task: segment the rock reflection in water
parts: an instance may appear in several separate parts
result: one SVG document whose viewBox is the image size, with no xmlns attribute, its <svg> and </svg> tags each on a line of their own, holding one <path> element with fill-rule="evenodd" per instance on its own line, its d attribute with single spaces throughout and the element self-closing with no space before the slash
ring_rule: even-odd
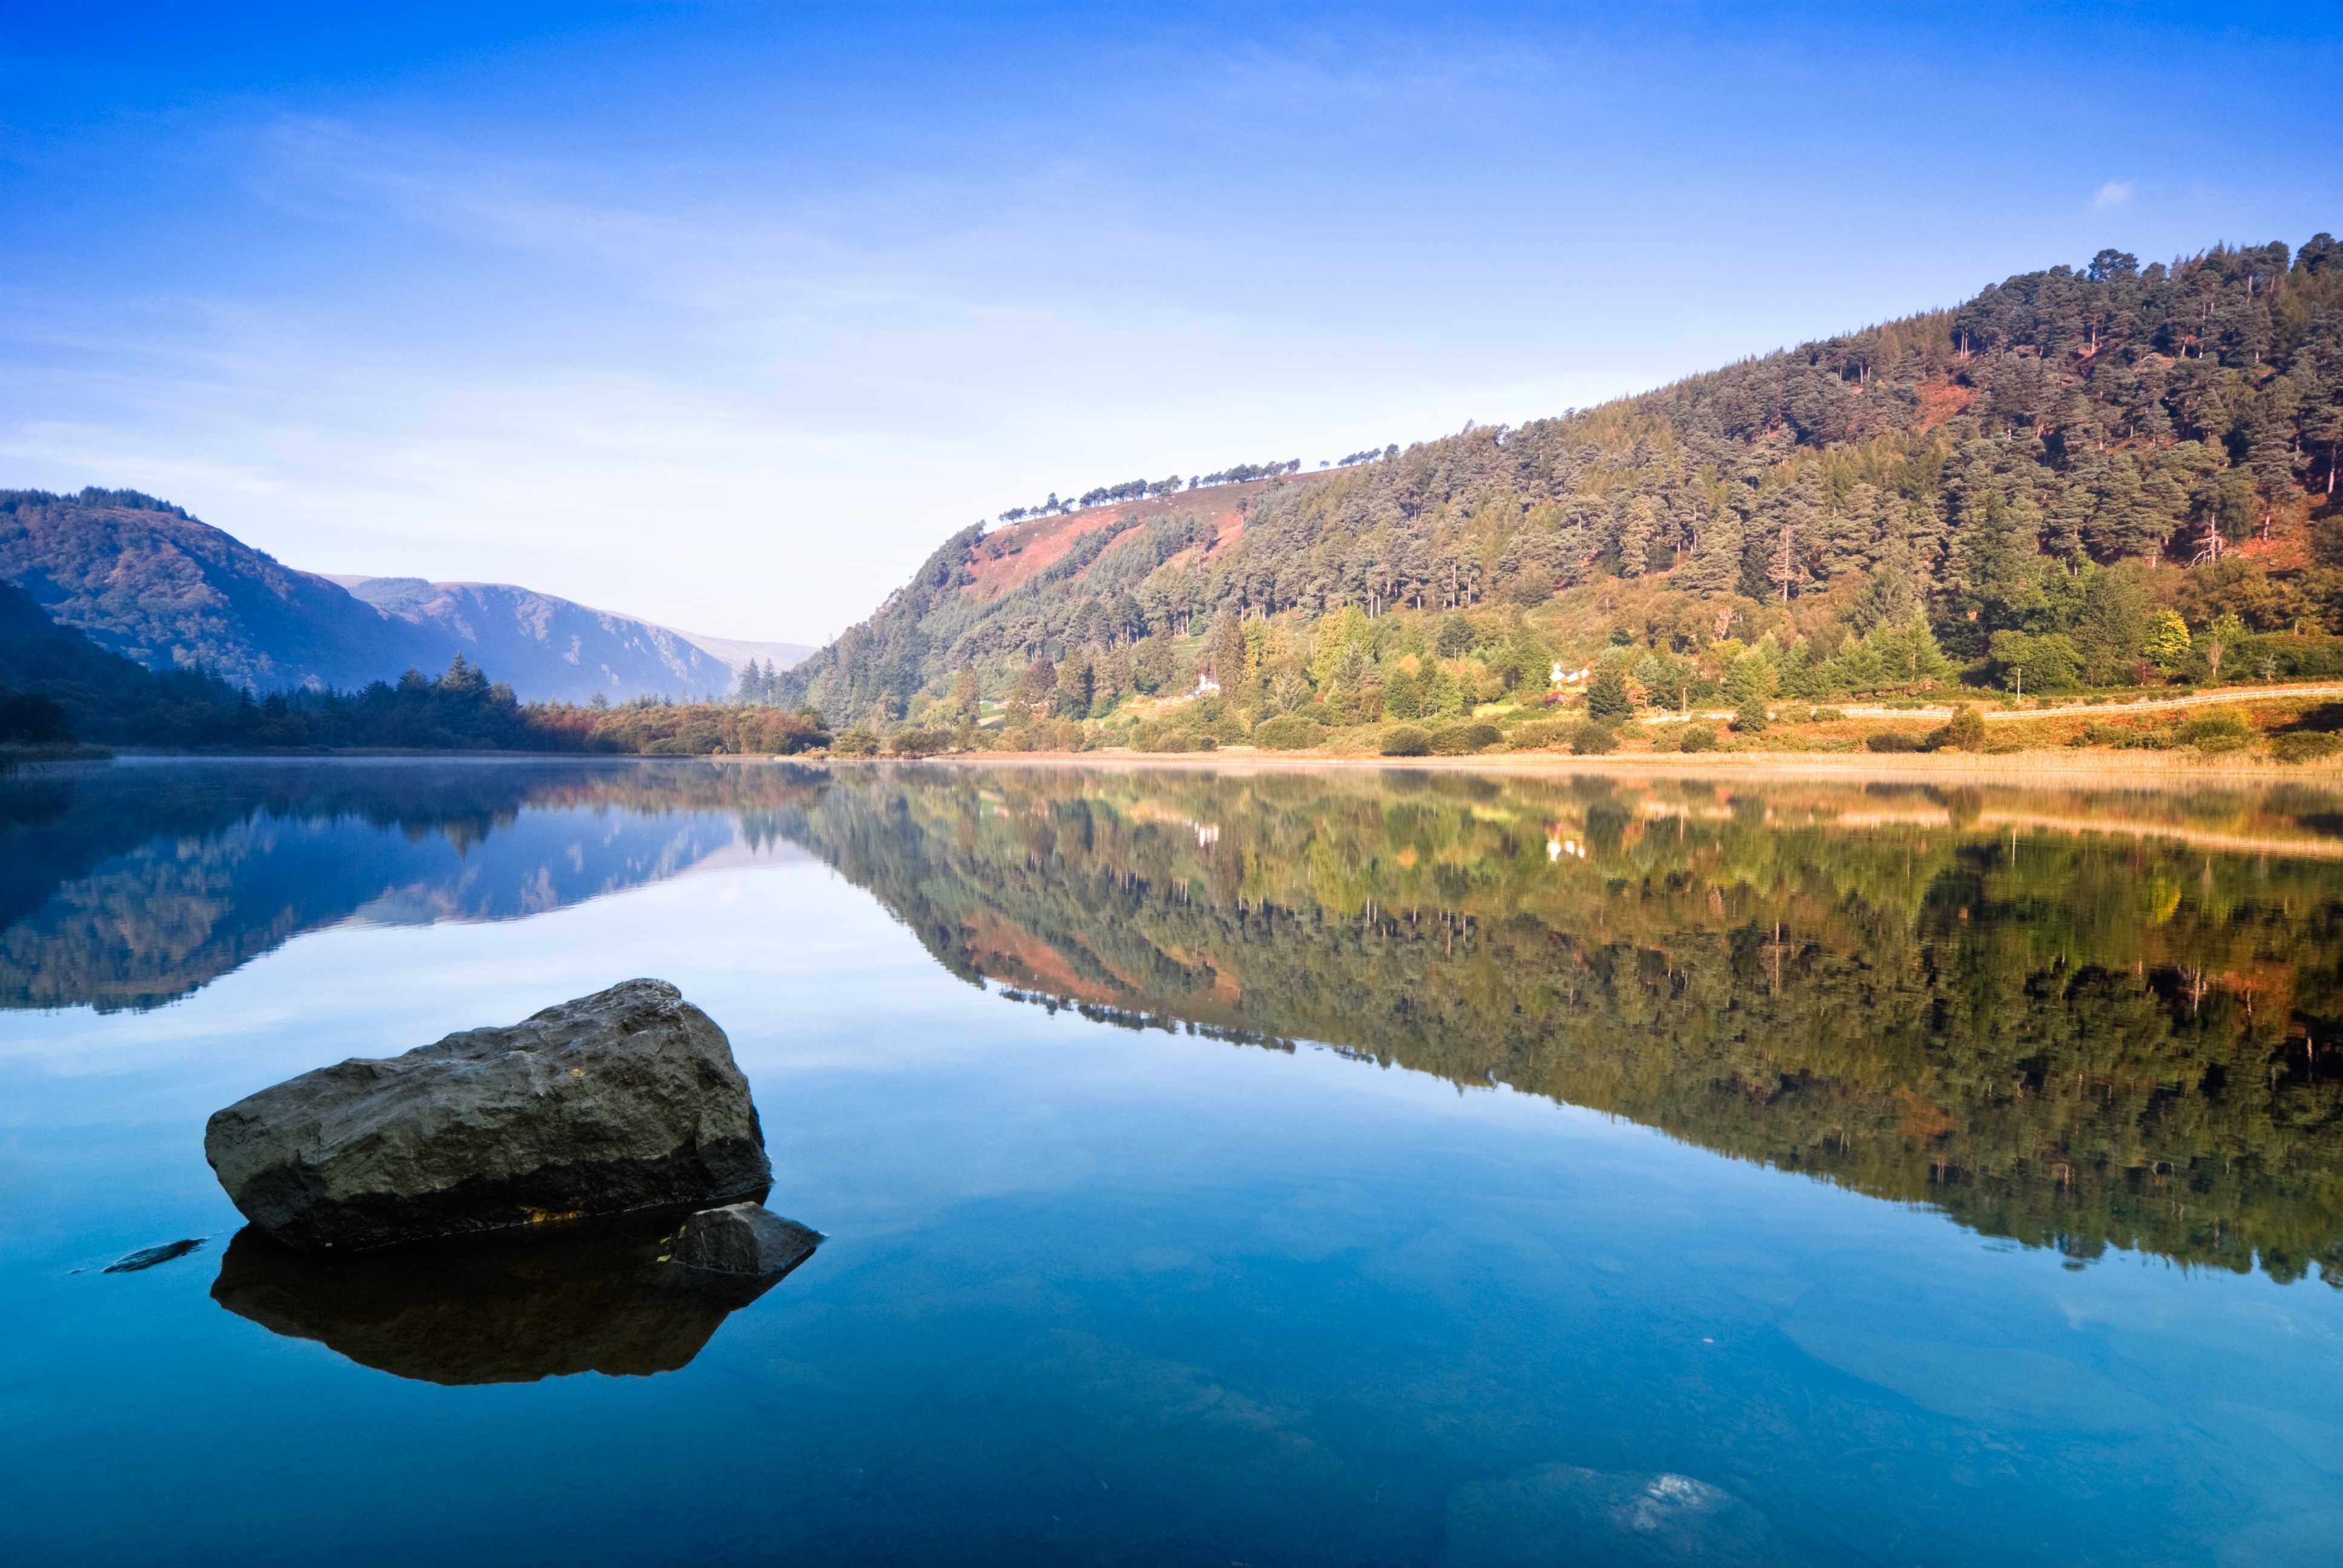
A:
<svg viewBox="0 0 2343 1568">
<path fill-rule="evenodd" d="M 521 1382 L 591 1372 L 611 1376 L 647 1376 L 679 1369 L 694 1359 L 729 1315 L 760 1296 L 789 1271 L 760 1279 L 710 1275 L 659 1261 L 678 1220 L 671 1217 L 564 1234 L 475 1241 L 326 1261 L 292 1252 L 247 1227 L 230 1241 L 211 1294 L 220 1305 L 283 1336 L 317 1341 L 357 1363 L 407 1378 L 447 1385 Z"/>
</svg>

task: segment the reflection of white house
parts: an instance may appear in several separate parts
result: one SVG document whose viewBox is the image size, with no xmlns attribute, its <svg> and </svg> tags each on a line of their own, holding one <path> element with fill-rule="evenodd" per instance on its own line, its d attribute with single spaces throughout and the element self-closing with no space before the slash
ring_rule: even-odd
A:
<svg viewBox="0 0 2343 1568">
<path fill-rule="evenodd" d="M 1201 698 L 1218 695 L 1222 689 L 1219 682 L 1211 674 L 1202 674 L 1199 678 L 1195 689 L 1191 695 L 1194 698 Z"/>
<path fill-rule="evenodd" d="M 1591 672 L 1589 668 L 1583 668 L 1574 670 L 1566 670 L 1561 663 L 1555 662 L 1551 666 L 1550 683 L 1557 687 L 1568 684 L 1580 684 L 1587 679 Z"/>
</svg>

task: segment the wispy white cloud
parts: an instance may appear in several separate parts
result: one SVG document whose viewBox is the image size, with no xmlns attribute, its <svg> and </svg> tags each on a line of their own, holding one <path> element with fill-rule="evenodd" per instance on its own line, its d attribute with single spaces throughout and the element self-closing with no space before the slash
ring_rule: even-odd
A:
<svg viewBox="0 0 2343 1568">
<path fill-rule="evenodd" d="M 1886 186 L 1843 165 L 1842 108 L 1754 27 L 1717 41 L 1713 23 L 1583 25 L 1180 22 L 1006 37 L 991 23 L 890 54 L 886 39 L 734 18 L 742 43 L 692 7 L 659 54 L 622 37 L 347 83 L 304 78 L 89 115 L 79 93 L 22 148 L 0 124 L 0 207 L 21 187 L 63 220 L 28 223 L 0 278 L 0 484 L 129 484 L 161 492 L 294 564 L 451 578 L 502 577 L 709 633 L 809 639 L 865 613 L 951 528 L 1056 488 L 1267 457 L 1320 457 L 1587 404 L 1745 353 L 1959 296 L 1982 279 L 2103 241 L 2038 233 L 2046 210 L 2082 232 L 2134 192 L 2081 168 L 2052 156 L 2009 176 L 1993 221 L 1945 227 L 1937 196 L 1893 206 L 1857 246 L 1812 245 L 1844 218 L 1846 190 Z M 1971 139 L 1949 134 L 1892 149 L 1897 189 L 1936 193 L 1974 176 Z M 1782 177 L 1782 147 L 1832 148 L 1833 179 Z M 2157 176 L 2159 221 L 2188 188 L 2183 169 Z M 1859 79 L 1903 68 L 1875 55 Z"/>
<path fill-rule="evenodd" d="M 815 638 L 876 603 L 943 533 L 980 514 L 1114 477 L 1277 457 L 1319 457 L 1454 427 L 1463 416 L 1516 420 L 1650 379 L 1579 367 L 1536 387 L 1390 368 L 1423 357 L 1431 327 L 1410 313 L 1365 321 L 1278 312 L 1258 291 L 1259 265 L 1215 249 L 1212 226 L 1111 196 L 1083 161 L 1046 149 L 973 193 L 949 191 L 924 171 L 869 190 L 766 190 L 751 202 L 545 156 L 508 156 L 317 117 L 282 117 L 246 136 L 235 168 L 292 240 L 373 267 L 251 297 L 151 294 L 108 325 L 31 292 L 0 290 L 0 353 L 15 365 L 24 419 L 0 406 L 0 455 L 19 482 L 132 484 L 169 496 L 291 564 L 321 569 L 502 578 L 713 634 Z"/>
</svg>

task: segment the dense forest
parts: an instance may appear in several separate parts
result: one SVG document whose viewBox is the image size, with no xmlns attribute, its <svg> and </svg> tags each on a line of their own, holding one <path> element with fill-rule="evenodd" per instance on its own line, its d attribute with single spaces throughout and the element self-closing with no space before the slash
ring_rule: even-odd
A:
<svg viewBox="0 0 2343 1568">
<path fill-rule="evenodd" d="M 1775 353 L 1587 411 L 1359 455 L 1342 469 L 1255 481 L 1234 528 L 1177 510 L 1185 495 L 1086 511 L 1071 545 L 1019 576 L 996 569 L 1029 536 L 970 527 L 947 540 L 875 615 L 781 678 L 779 699 L 875 725 L 964 721 L 970 699 L 1058 718 L 1101 717 L 1129 700 L 1179 694 L 1212 674 L 1240 727 L 1310 708 L 1325 722 L 1382 719 L 1394 683 L 1404 709 L 1543 693 L 1549 660 L 1607 658 L 1646 701 L 1721 689 L 1738 661 L 1743 684 L 1805 699 L 1964 684 L 2032 692 L 2343 673 L 2343 526 L 2334 500 L 2343 454 L 2343 246 L 2323 233 L 2302 246 L 2225 246 L 2166 265 L 2117 253 L 2006 279 L 1963 305 Z"/>
<path fill-rule="evenodd" d="M 1499 1083 L 1627 1117 L 1704 1146 L 1890 1198 L 1939 1205 L 1967 1225 L 2088 1258 L 2112 1244 L 2216 1267 L 2343 1280 L 2343 884 L 2328 797 L 2197 793 L 2159 799 L 1827 785 L 1739 796 L 1714 786 L 1407 775 L 852 771 L 781 813 L 776 829 L 872 890 L 955 972 L 1112 1021 L 1271 1044 L 1305 1039 L 1474 1087 Z M 2137 837 L 2077 834 L 2092 819 Z M 2255 855 L 2207 848 L 2243 839 L 2267 847 Z"/>
<path fill-rule="evenodd" d="M 183 508 L 135 491 L 90 488 L 66 496 L 35 490 L 0 490 L 0 585 L 22 588 L 55 622 L 80 631 L 103 648 L 157 670 L 205 668 L 239 686 L 263 690 L 312 684 L 356 686 L 426 658 L 424 641 L 408 623 L 387 618 L 329 581 L 286 566 L 189 516 Z M 445 660 L 452 645 L 430 638 L 434 665 Z"/>
</svg>

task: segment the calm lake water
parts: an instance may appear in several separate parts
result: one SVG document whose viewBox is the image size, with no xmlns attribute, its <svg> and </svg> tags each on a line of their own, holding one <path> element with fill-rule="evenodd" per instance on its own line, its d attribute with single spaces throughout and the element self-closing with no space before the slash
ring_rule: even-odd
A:
<svg viewBox="0 0 2343 1568">
<path fill-rule="evenodd" d="M 2127 793 L 1568 778 L 627 763 L 196 761 L 0 780 L 0 1556 L 27 1563 L 1406 1563 L 2272 1564 L 2336 1561 L 2343 1503 L 2343 799 L 2306 789 Z M 729 1030 L 772 1141 L 775 1209 L 829 1235 L 812 1260 L 752 1302 L 711 1303 L 648 1279 L 624 1234 L 322 1274 L 287 1271 L 237 1231 L 200 1148 L 211 1110 L 342 1056 L 387 1054 L 639 975 L 669 978 Z M 201 1237 L 200 1249 L 136 1271 L 102 1271 L 134 1250 Z"/>
</svg>

